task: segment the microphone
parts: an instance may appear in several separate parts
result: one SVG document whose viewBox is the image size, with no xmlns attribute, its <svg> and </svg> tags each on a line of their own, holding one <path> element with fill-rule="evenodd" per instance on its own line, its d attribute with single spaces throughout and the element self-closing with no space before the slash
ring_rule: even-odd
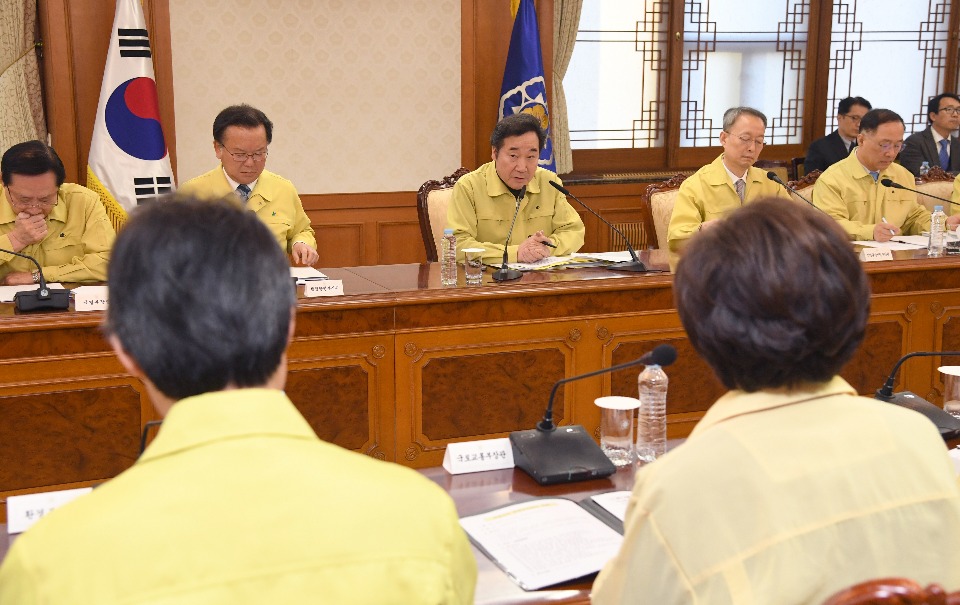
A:
<svg viewBox="0 0 960 605">
<path fill-rule="evenodd" d="M 639 365 L 653 365 L 668 366 L 676 360 L 677 352 L 674 346 L 663 344 L 637 359 L 610 367 L 560 380 L 553 386 L 544 416 L 535 429 L 511 432 L 510 437 L 516 466 L 522 469 L 541 485 L 563 483 L 608 476 L 616 472 L 616 468 L 603 452 L 591 435 L 580 425 L 556 427 L 552 419 L 554 397 L 559 387 L 566 383 Z"/>
<path fill-rule="evenodd" d="M 826 214 L 822 209 L 816 206 L 813 202 L 802 195 L 795 189 L 784 183 L 780 177 L 773 171 L 768 171 L 766 175 L 768 179 L 777 183 L 804 201 L 811 206 Z"/>
<path fill-rule="evenodd" d="M 894 395 L 893 386 L 897 373 L 901 365 L 908 359 L 912 357 L 951 356 L 960 356 L 960 351 L 945 351 L 941 352 L 912 352 L 900 358 L 893 368 L 884 385 L 876 391 L 875 399 L 904 407 L 915 411 L 927 417 L 938 429 L 942 438 L 946 441 L 960 437 L 960 421 L 956 418 L 939 407 L 909 391 L 903 391 Z"/>
<path fill-rule="evenodd" d="M 27 312 L 43 310 L 67 310 L 69 306 L 69 291 L 65 289 L 51 290 L 47 285 L 41 267 L 36 259 L 31 256 L 10 250 L 0 248 L 0 251 L 30 260 L 37 268 L 39 279 L 39 288 L 34 291 L 23 291 L 15 293 L 14 300 L 16 311 Z"/>
<path fill-rule="evenodd" d="M 948 199 L 937 196 L 918 190 L 909 188 L 893 181 L 887 177 L 880 180 L 881 184 L 886 187 L 905 190 L 924 195 L 931 198 L 951 204 L 956 206 L 960 206 L 959 204 Z"/>
<path fill-rule="evenodd" d="M 618 228 L 605 219 L 574 195 L 566 188 L 554 181 L 549 181 L 550 185 L 566 196 L 572 197 L 575 200 L 588 211 L 613 230 L 623 239 L 631 256 L 632 260 L 607 266 L 607 269 L 612 270 L 634 272 L 646 272 L 650 270 L 640 261 L 638 256 L 625 234 Z"/>
<path fill-rule="evenodd" d="M 508 268 L 508 247 L 519 212 L 521 201 L 525 194 L 526 188 L 524 185 L 516 199 L 516 206 L 511 225 L 509 229 L 504 248 L 501 268 L 495 271 L 492 275 L 493 280 L 500 282 L 516 279 L 522 277 L 522 272 Z"/>
</svg>

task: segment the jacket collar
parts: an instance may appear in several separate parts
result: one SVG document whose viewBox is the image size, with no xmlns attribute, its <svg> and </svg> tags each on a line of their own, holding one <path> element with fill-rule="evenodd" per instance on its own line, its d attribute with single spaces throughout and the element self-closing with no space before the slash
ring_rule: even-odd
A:
<svg viewBox="0 0 960 605">
<path fill-rule="evenodd" d="M 496 171 L 495 162 L 491 161 L 486 164 L 483 168 L 483 172 L 486 183 L 487 194 L 491 199 L 501 195 L 506 195 L 513 199 L 513 195 L 501 179 Z M 540 184 L 538 179 L 540 168 L 536 168 L 534 176 L 526 186 L 526 193 L 531 194 L 540 194 Z"/>
<path fill-rule="evenodd" d="M 316 434 L 282 391 L 262 388 L 251 388 L 212 392 L 180 400 L 171 407 L 156 437 L 136 463 L 141 464 L 218 441 L 254 436 L 278 436 L 297 439 L 318 440 Z"/>
</svg>

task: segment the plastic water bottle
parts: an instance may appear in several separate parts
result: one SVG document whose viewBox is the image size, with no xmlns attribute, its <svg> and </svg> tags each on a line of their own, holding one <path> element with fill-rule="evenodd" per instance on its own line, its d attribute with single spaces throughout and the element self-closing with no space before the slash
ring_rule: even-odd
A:
<svg viewBox="0 0 960 605">
<path fill-rule="evenodd" d="M 456 242 L 457 241 L 452 229 L 444 229 L 444 232 L 441 247 L 441 284 L 444 286 L 457 286 Z"/>
<path fill-rule="evenodd" d="M 929 172 L 930 168 L 929 162 L 927 161 L 923 161 L 919 169 L 919 176 L 924 176 Z"/>
<path fill-rule="evenodd" d="M 639 399 L 641 403 L 638 412 L 638 430 L 636 447 L 638 463 L 645 464 L 651 462 L 664 454 L 666 443 L 666 403 L 668 384 L 668 377 L 659 365 L 650 365 L 645 368 L 638 378 Z"/>
<path fill-rule="evenodd" d="M 945 249 L 945 226 L 946 216 L 941 205 L 934 206 L 934 211 L 931 216 L 931 223 L 929 232 L 928 251 L 928 257 L 936 257 L 943 256 Z"/>
</svg>

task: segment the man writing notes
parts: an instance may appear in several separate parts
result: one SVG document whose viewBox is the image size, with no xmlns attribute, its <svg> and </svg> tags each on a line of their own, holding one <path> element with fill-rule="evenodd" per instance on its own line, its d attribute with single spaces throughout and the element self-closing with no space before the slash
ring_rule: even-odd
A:
<svg viewBox="0 0 960 605">
<path fill-rule="evenodd" d="M 319 260 L 314 233 L 294 185 L 289 181 L 265 169 L 269 145 L 272 141 L 273 124 L 261 110 L 244 104 L 227 107 L 215 119 L 213 126 L 213 144 L 220 166 L 183 184 L 178 191 L 202 197 L 219 198 L 233 195 L 258 216 L 270 229 L 282 249 L 291 256 L 294 264 L 311 266 Z"/>
<path fill-rule="evenodd" d="M 546 135 L 538 118 L 525 112 L 504 117 L 496 126 L 491 136 L 491 161 L 459 179 L 454 188 L 448 210 L 447 225 L 454 230 L 457 240 L 458 259 L 463 260 L 463 249 L 476 247 L 485 249 L 483 259 L 488 262 L 502 261 L 505 244 L 509 261 L 530 263 L 552 255 L 562 256 L 574 253 L 583 245 L 585 230 L 582 220 L 560 192 L 549 185 L 550 180 L 562 184 L 556 174 L 538 166 L 539 155 L 546 141 Z M 510 242 L 505 241 L 519 204 L 519 211 Z"/>
<path fill-rule="evenodd" d="M 711 406 L 683 444 L 638 471 L 626 512 L 624 540 L 619 553 L 600 573 L 593 586 L 592 602 L 597 605 L 645 604 L 658 605 L 779 605 L 818 604 L 848 585 L 879 577 L 907 577 L 925 585 L 935 581 L 952 590 L 960 586 L 960 491 L 940 433 L 928 419 L 913 411 L 861 396 L 837 374 L 862 343 L 869 314 L 870 283 L 843 232 L 827 216 L 805 205 L 771 200 L 751 204 L 693 240 L 680 259 L 674 282 L 675 303 L 691 344 L 730 391 Z"/>
<path fill-rule="evenodd" d="M 900 155 L 900 163 L 912 173 L 918 176 L 923 162 L 927 162 L 928 167 L 938 166 L 947 172 L 960 173 L 960 140 L 952 134 L 960 125 L 960 96 L 952 93 L 943 93 L 930 99 L 928 106 L 928 127 L 922 131 L 913 134 L 906 139 L 904 148 Z"/>
<path fill-rule="evenodd" d="M 765 171 L 753 166 L 765 144 L 764 136 L 767 122 L 765 115 L 756 109 L 745 107 L 736 107 L 727 110 L 723 117 L 723 129 L 719 137 L 724 152 L 710 164 L 701 168 L 681 184 L 668 227 L 668 241 L 670 250 L 676 252 L 681 250 L 699 231 L 709 229 L 730 213 L 746 204 L 761 198 L 779 196 L 790 201 L 789 193 L 781 186 L 767 178 Z"/>
<path fill-rule="evenodd" d="M 207 201 L 175 199 L 137 208 L 119 235 L 109 273 L 110 299 L 104 331 L 122 366 L 138 380 L 164 422 L 157 436 L 131 468 L 82 497 L 50 513 L 16 539 L 0 570 L 0 605 L 59 605 L 180 604 L 202 605 L 343 603 L 348 604 L 472 604 L 477 565 L 451 499 L 443 490 L 413 470 L 358 454 L 320 440 L 283 391 L 287 374 L 287 349 L 294 333 L 296 298 L 286 259 L 269 230 L 254 215 L 225 200 Z"/>
<path fill-rule="evenodd" d="M 857 146 L 848 157 L 827 169 L 816 181 L 811 200 L 840 224 L 851 240 L 875 240 L 883 243 L 899 233 L 918 235 L 930 227 L 930 211 L 919 204 L 914 192 L 883 186 L 882 181 L 888 179 L 909 188 L 915 188 L 915 180 L 912 173 L 893 162 L 903 145 L 904 123 L 899 115 L 888 109 L 873 109 L 862 117 Z M 954 229 L 960 221 L 960 216 L 947 217 L 947 224 Z"/>
<path fill-rule="evenodd" d="M 833 133 L 812 142 L 804 159 L 804 171 L 808 173 L 817 170 L 823 171 L 835 163 L 840 161 L 848 156 L 851 149 L 857 145 L 857 136 L 859 132 L 860 119 L 873 107 L 864 97 L 848 97 L 843 99 L 838 103 L 837 114 L 837 128 Z"/>
<path fill-rule="evenodd" d="M 57 153 L 43 142 L 34 140 L 14 145 L 5 152 L 0 160 L 3 186 L 3 200 L 0 204 L 0 247 L 34 257 L 40 265 L 45 279 L 52 282 L 79 282 L 102 281 L 106 279 L 110 250 L 116 234 L 96 193 L 79 185 L 65 182 L 65 169 Z M 25 285 L 39 282 L 40 275 L 32 261 L 0 251 L 0 276 L 6 285 Z"/>
</svg>

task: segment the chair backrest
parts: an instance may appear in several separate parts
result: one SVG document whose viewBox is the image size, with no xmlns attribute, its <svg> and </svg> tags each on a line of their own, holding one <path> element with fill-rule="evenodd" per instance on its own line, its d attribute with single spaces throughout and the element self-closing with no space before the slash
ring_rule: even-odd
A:
<svg viewBox="0 0 960 605">
<path fill-rule="evenodd" d="M 954 183 L 954 176 L 938 166 L 934 166 L 925 175 L 916 178 L 916 190 L 942 198 L 951 199 Z M 918 201 L 932 212 L 936 205 L 944 206 L 945 214 L 950 215 L 957 211 L 960 207 L 956 207 L 928 196 L 917 194 Z"/>
<path fill-rule="evenodd" d="M 947 594 L 943 588 L 935 583 L 924 588 L 919 584 L 909 579 L 897 578 L 885 578 L 860 583 L 838 592 L 825 601 L 824 605 L 960 605 L 960 592 Z"/>
<path fill-rule="evenodd" d="M 679 173 L 662 183 L 649 186 L 643 196 L 644 204 L 652 219 L 654 230 L 653 237 L 649 243 L 653 247 L 666 249 L 668 240 L 667 235 L 668 227 L 679 188 L 683 181 L 690 175 Z"/>
<path fill-rule="evenodd" d="M 754 163 L 754 167 L 762 169 L 765 171 L 773 171 L 785 182 L 792 180 L 796 180 L 797 176 L 794 165 L 791 160 L 759 160 Z"/>
<path fill-rule="evenodd" d="M 812 200 L 813 187 L 817 179 L 823 173 L 819 170 L 814 170 L 797 180 L 788 181 L 788 186 L 795 190 L 808 200 Z M 790 192 L 790 195 L 796 202 L 807 203 L 791 191 Z"/>
<path fill-rule="evenodd" d="M 461 167 L 451 175 L 438 180 L 431 180 L 424 183 L 420 188 L 417 195 L 418 214 L 423 242 L 428 262 L 437 262 L 439 258 L 439 245 L 447 219 L 447 207 L 452 197 L 452 189 L 457 180 L 469 172 L 466 168 Z"/>
<path fill-rule="evenodd" d="M 793 170 L 794 178 L 797 179 L 801 178 L 806 175 L 805 164 L 805 155 L 800 157 L 795 157 L 790 160 Z"/>
</svg>

